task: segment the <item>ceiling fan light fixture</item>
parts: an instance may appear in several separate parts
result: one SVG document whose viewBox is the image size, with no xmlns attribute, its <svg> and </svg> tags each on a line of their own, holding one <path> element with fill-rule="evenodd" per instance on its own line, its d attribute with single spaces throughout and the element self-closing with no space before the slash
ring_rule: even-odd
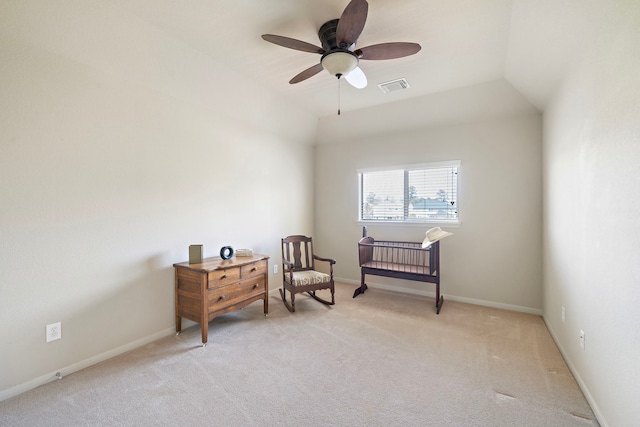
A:
<svg viewBox="0 0 640 427">
<path fill-rule="evenodd" d="M 324 56 L 321 61 L 322 65 L 330 74 L 340 78 L 341 76 L 345 76 L 355 69 L 358 65 L 359 59 L 351 53 L 339 51 L 330 53 Z"/>
</svg>

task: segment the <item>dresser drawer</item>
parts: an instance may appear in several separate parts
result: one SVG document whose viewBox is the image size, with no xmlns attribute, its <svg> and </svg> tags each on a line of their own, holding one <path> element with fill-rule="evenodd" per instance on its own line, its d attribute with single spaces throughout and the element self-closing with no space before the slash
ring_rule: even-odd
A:
<svg viewBox="0 0 640 427">
<path fill-rule="evenodd" d="M 228 285 L 240 279 L 240 268 L 236 267 L 234 268 L 222 269 L 213 271 L 208 273 L 208 288 L 210 289 Z"/>
<path fill-rule="evenodd" d="M 265 293 L 265 283 L 263 277 L 256 277 L 229 285 L 209 290 L 208 301 L 208 306 L 210 311 L 217 311 L 236 304 L 251 297 L 263 294 Z"/>
<path fill-rule="evenodd" d="M 261 261 L 252 264 L 241 266 L 241 279 L 247 279 L 252 277 L 261 276 L 267 273 L 267 260 Z"/>
</svg>

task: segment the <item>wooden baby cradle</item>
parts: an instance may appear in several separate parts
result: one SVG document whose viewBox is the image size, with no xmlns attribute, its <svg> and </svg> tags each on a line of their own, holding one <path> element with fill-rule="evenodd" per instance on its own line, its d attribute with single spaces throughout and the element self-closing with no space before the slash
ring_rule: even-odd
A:
<svg viewBox="0 0 640 427">
<path fill-rule="evenodd" d="M 363 236 L 358 243 L 359 255 L 359 264 L 361 268 L 361 286 L 355 290 L 353 298 L 366 291 L 368 287 L 365 281 L 365 274 L 432 283 L 436 284 L 436 313 L 439 314 L 443 301 L 443 297 L 440 293 L 439 240 L 435 242 L 426 248 L 422 248 L 422 242 L 386 241 L 376 240 L 372 237 L 367 236 L 367 228 L 363 226 Z"/>
</svg>

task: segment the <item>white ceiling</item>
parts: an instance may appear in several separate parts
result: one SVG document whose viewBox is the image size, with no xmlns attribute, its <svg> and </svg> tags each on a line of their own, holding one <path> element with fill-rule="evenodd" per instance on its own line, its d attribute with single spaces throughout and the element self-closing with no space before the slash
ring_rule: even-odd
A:
<svg viewBox="0 0 640 427">
<path fill-rule="evenodd" d="M 541 111 L 557 83 L 582 47 L 593 37 L 596 21 L 606 8 L 607 1 L 594 0 L 369 0 L 368 19 L 356 47 L 395 41 L 418 42 L 423 48 L 418 54 L 404 58 L 384 61 L 362 61 L 360 65 L 370 84 L 364 89 L 355 89 L 343 81 L 340 90 L 342 111 L 349 111 L 497 80 L 504 78 Z M 325 22 L 340 16 L 349 0 L 209 0 L 109 0 L 127 12 L 137 16 L 197 50 L 220 61 L 235 71 L 269 88 L 319 117 L 335 115 L 338 104 L 338 82 L 325 71 L 299 84 L 291 85 L 287 82 L 301 71 L 319 62 L 320 55 L 288 49 L 263 41 L 261 35 L 267 33 L 287 36 L 319 45 L 317 30 Z M 405 77 L 411 86 L 409 90 L 384 94 L 376 84 Z"/>
</svg>

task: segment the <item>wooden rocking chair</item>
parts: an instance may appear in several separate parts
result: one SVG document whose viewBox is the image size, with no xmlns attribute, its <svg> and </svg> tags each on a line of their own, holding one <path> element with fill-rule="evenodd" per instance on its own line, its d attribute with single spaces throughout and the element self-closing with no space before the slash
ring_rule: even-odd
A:
<svg viewBox="0 0 640 427">
<path fill-rule="evenodd" d="M 319 257 L 314 254 L 312 238 L 301 235 L 293 235 L 282 239 L 283 287 L 279 290 L 284 304 L 290 312 L 295 312 L 295 295 L 302 292 L 305 292 L 318 301 L 324 304 L 331 305 L 335 305 L 334 292 L 333 265 L 337 262 L 333 259 Z M 315 270 L 315 261 L 320 261 L 329 263 L 329 274 L 323 273 Z M 316 295 L 317 290 L 329 289 L 331 293 L 331 301 L 326 300 Z M 291 304 L 289 304 L 286 298 L 286 291 L 289 291 L 291 298 Z"/>
</svg>

